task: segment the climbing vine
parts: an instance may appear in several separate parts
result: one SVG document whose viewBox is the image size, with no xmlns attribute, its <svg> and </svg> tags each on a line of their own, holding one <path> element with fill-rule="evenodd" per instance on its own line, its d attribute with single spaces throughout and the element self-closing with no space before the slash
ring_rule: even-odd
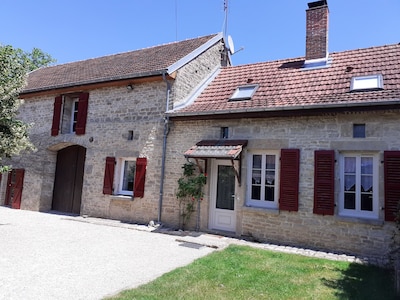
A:
<svg viewBox="0 0 400 300">
<path fill-rule="evenodd" d="M 182 166 L 183 170 L 183 177 L 179 178 L 178 183 L 178 190 L 176 195 L 179 201 L 180 213 L 180 223 L 181 229 L 185 230 L 186 225 L 188 224 L 192 215 L 196 210 L 195 205 L 197 204 L 198 210 L 197 208 L 198 220 L 196 226 L 196 230 L 200 229 L 199 228 L 199 214 L 200 202 L 203 198 L 204 195 L 203 188 L 206 183 L 206 174 L 202 173 L 195 173 L 195 165 L 190 163 L 186 163 Z"/>
</svg>

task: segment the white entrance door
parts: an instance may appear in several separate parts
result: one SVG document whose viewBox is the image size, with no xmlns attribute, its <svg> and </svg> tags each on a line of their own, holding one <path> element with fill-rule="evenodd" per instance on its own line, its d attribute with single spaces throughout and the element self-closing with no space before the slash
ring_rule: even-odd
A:
<svg viewBox="0 0 400 300">
<path fill-rule="evenodd" d="M 234 169 L 230 161 L 220 160 L 214 160 L 212 165 L 211 188 L 210 226 L 210 229 L 214 229 L 235 232 L 236 230 L 235 194 L 236 188 L 236 179 Z"/>
</svg>

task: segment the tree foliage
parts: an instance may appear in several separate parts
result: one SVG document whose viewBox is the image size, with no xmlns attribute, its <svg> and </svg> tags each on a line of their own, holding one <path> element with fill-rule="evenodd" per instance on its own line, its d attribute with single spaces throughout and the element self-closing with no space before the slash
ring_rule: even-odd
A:
<svg viewBox="0 0 400 300">
<path fill-rule="evenodd" d="M 33 144 L 29 141 L 28 132 L 30 125 L 25 123 L 17 118 L 18 109 L 22 101 L 19 97 L 19 93 L 23 88 L 26 82 L 27 73 L 40 67 L 48 65 L 55 62 L 50 56 L 39 49 L 35 48 L 30 52 L 25 52 L 20 49 L 16 49 L 8 45 L 4 46 L 0 45 L 0 172 L 8 171 L 9 166 L 3 165 L 3 159 L 18 155 L 21 151 L 28 150 L 34 150 Z"/>
</svg>

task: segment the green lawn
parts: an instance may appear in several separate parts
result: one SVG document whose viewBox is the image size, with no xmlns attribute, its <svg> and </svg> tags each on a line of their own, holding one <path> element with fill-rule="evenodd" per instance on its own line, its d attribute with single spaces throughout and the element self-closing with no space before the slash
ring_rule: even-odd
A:
<svg viewBox="0 0 400 300">
<path fill-rule="evenodd" d="M 244 246 L 232 245 L 222 251 L 217 251 L 186 266 L 175 270 L 162 276 L 154 281 L 133 290 L 125 291 L 111 299 L 271 299 L 375 299 L 396 299 L 391 272 L 385 269 L 352 263 L 326 260 L 263 250 Z"/>
</svg>

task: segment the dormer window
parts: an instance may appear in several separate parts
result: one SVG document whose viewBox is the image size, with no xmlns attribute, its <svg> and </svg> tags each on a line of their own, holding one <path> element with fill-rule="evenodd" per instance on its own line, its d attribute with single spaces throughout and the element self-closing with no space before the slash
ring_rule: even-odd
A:
<svg viewBox="0 0 400 300">
<path fill-rule="evenodd" d="M 246 86 L 241 86 L 237 88 L 229 100 L 230 101 L 236 101 L 247 100 L 251 99 L 253 95 L 258 87 L 258 85 L 244 85 Z"/>
<path fill-rule="evenodd" d="M 381 74 L 377 74 L 375 75 L 363 76 L 353 77 L 351 81 L 351 84 L 350 91 L 361 91 L 376 90 L 383 89 L 383 78 Z"/>
</svg>

